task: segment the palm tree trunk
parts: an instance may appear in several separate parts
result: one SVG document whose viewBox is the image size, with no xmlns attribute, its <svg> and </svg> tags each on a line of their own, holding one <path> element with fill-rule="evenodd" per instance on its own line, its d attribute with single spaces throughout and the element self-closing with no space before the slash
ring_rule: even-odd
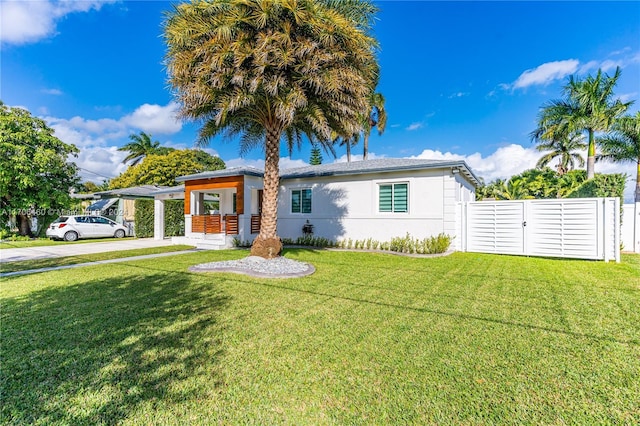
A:
<svg viewBox="0 0 640 426">
<path fill-rule="evenodd" d="M 368 141 L 369 137 L 367 133 L 365 132 L 363 140 L 363 160 L 365 160 L 367 159 L 368 151 Z"/>
<path fill-rule="evenodd" d="M 594 178 L 595 172 L 595 144 L 594 131 L 591 129 L 588 130 L 589 136 L 588 152 L 587 161 L 587 180 Z"/>
<path fill-rule="evenodd" d="M 279 181 L 279 157 L 280 139 L 282 131 L 278 123 L 272 124 L 265 126 L 267 133 L 265 144 L 265 168 L 263 180 L 263 196 L 260 233 L 255 239 L 251 247 L 251 255 L 271 259 L 279 256 L 282 250 L 282 243 L 280 239 L 277 235 L 277 212 Z"/>
<path fill-rule="evenodd" d="M 277 237 L 277 200 L 279 185 L 279 149 L 280 131 L 277 129 L 267 129 L 267 138 L 265 148 L 265 166 L 263 182 L 263 198 L 261 222 L 259 237 L 265 239 Z"/>
<path fill-rule="evenodd" d="M 346 141 L 347 160 L 349 162 L 351 162 L 351 141 L 349 140 Z"/>
</svg>

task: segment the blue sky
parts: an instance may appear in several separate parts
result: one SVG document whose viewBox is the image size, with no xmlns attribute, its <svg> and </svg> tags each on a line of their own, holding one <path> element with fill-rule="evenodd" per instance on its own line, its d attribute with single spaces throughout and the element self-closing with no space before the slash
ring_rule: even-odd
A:
<svg viewBox="0 0 640 426">
<path fill-rule="evenodd" d="M 617 64 L 623 71 L 615 93 L 625 100 L 640 100 L 640 2 L 480 2 L 382 1 L 374 30 L 380 44 L 381 83 L 378 90 L 385 95 L 389 121 L 384 135 L 371 137 L 371 157 L 457 158 L 466 160 L 476 173 L 489 181 L 510 176 L 534 166 L 539 156 L 529 138 L 540 105 L 561 95 L 561 89 L 570 74 L 584 76 L 600 68 L 612 74 Z M 198 126 L 175 121 L 176 106 L 168 89 L 163 61 L 165 47 L 162 36 L 163 13 L 171 9 L 171 3 L 162 1 L 1 1 L 0 6 L 0 100 L 11 106 L 21 106 L 48 121 L 60 139 L 81 148 L 77 161 L 85 179 L 96 181 L 117 175 L 127 167 L 121 163 L 125 155 L 116 148 L 127 143 L 129 134 L 145 131 L 164 145 L 180 148 L 193 147 Z M 245 164 L 262 167 L 263 153 L 256 149 L 241 159 L 236 144 L 215 139 L 208 148 L 232 166 Z M 288 156 L 283 150 L 281 167 L 302 165 L 309 160 L 309 146 Z M 596 172 L 624 171 L 635 178 L 633 166 L 596 165 Z M 344 152 L 338 151 L 339 161 L 344 161 Z M 636 112 L 640 106 L 638 101 L 630 111 Z M 361 146 L 356 146 L 353 153 L 361 154 Z M 334 161 L 325 154 L 325 162 Z"/>
</svg>

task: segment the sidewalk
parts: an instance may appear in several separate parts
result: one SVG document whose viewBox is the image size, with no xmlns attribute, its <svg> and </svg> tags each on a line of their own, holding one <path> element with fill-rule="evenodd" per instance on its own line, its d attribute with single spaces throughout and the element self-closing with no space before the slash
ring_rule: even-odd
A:
<svg viewBox="0 0 640 426">
<path fill-rule="evenodd" d="M 11 262 L 29 260 L 43 259 L 99 253 L 117 251 L 155 247 L 168 246 L 172 245 L 171 239 L 157 240 L 150 238 L 139 239 L 125 238 L 126 239 L 103 242 L 71 244 L 58 243 L 54 242 L 49 246 L 26 248 L 0 249 L 0 262 Z"/>
<path fill-rule="evenodd" d="M 0 273 L 0 278 L 46 272 L 56 270 L 68 269 L 96 265 L 113 263 L 142 260 L 159 257 L 171 256 L 195 252 L 199 249 L 188 249 L 188 250 L 172 252 L 154 254 L 135 256 L 123 258 L 95 261 L 69 265 L 60 266 L 43 268 L 20 271 L 4 273 Z"/>
</svg>

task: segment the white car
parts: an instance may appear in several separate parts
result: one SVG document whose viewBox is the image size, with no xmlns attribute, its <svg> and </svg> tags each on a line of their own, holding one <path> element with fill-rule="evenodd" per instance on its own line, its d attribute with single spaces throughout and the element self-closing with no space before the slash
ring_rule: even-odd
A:
<svg viewBox="0 0 640 426">
<path fill-rule="evenodd" d="M 123 238 L 127 233 L 127 228 L 107 218 L 100 216 L 90 216 L 84 215 L 82 216 L 62 216 L 57 218 L 48 228 L 46 232 L 47 237 L 54 239 L 59 239 L 67 241 L 75 241 L 80 238 L 95 238 L 108 237 Z"/>
</svg>

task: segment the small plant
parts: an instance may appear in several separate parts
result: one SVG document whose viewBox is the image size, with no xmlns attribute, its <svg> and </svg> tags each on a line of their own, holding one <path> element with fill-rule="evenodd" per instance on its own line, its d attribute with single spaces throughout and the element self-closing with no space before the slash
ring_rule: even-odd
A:
<svg viewBox="0 0 640 426">
<path fill-rule="evenodd" d="M 449 235 L 442 233 L 438 235 L 422 239 L 414 238 L 407 233 L 404 237 L 395 237 L 387 242 L 380 242 L 371 238 L 360 240 L 355 240 L 351 239 L 332 241 L 324 237 L 315 237 L 309 234 L 301 236 L 295 239 L 287 238 L 281 238 L 282 245 L 293 245 L 322 248 L 333 247 L 345 249 L 393 251 L 398 253 L 415 254 L 429 254 L 444 253 L 449 249 L 452 239 Z M 239 247 L 251 247 L 251 241 L 242 242 L 238 239 L 234 238 L 234 246 Z"/>
<path fill-rule="evenodd" d="M 235 237 L 233 239 L 233 246 L 239 248 L 247 248 L 251 247 L 252 243 L 252 242 L 248 240 L 244 241 L 241 241 L 239 238 Z"/>
<path fill-rule="evenodd" d="M 13 234 L 8 237 L 8 240 L 13 242 L 20 241 L 30 241 L 32 238 L 28 236 L 22 236 L 17 234 Z"/>
</svg>

